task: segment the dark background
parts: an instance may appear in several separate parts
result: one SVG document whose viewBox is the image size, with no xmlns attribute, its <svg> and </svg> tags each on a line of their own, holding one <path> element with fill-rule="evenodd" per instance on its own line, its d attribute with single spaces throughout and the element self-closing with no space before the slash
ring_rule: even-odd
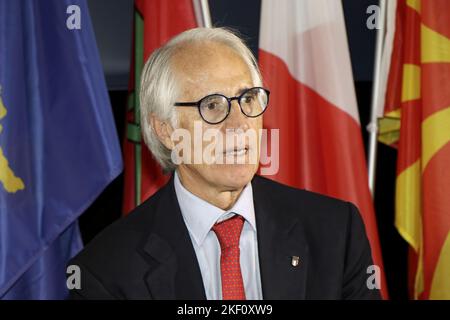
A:
<svg viewBox="0 0 450 320">
<path fill-rule="evenodd" d="M 124 129 L 131 47 L 133 4 L 133 0 L 89 0 L 88 2 L 104 70 L 119 137 L 122 141 Z M 379 143 L 378 148 L 375 206 L 386 275 L 391 299 L 407 299 L 407 246 L 394 227 L 394 203 L 396 156 L 396 151 Z M 342 0 L 346 24 L 363 137 L 367 148 L 368 135 L 365 126 L 369 123 L 375 41 L 376 31 L 366 28 L 366 21 L 369 16 L 366 12 L 367 7 L 379 2 L 375 0 Z M 260 0 L 209 0 L 212 21 L 215 26 L 225 26 L 238 30 L 257 57 L 259 32 L 260 8 Z M 123 174 L 111 183 L 91 206 L 80 218 L 80 227 L 84 242 L 87 243 L 108 225 L 121 216 L 123 185 Z"/>
</svg>

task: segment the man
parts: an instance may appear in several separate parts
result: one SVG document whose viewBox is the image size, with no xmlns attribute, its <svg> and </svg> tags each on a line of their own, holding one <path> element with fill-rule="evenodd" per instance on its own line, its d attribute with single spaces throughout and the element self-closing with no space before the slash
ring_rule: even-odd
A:
<svg viewBox="0 0 450 320">
<path fill-rule="evenodd" d="M 131 213 L 108 228 L 89 244 L 71 263 L 81 268 L 81 289 L 71 291 L 71 298 L 102 299 L 379 299 L 379 291 L 369 288 L 367 268 L 372 265 L 371 252 L 360 215 L 352 204 L 309 192 L 288 187 L 254 174 L 258 169 L 263 111 L 268 107 L 269 91 L 262 87 L 262 80 L 253 55 L 238 37 L 226 30 L 198 28 L 182 33 L 154 52 L 145 65 L 141 82 L 141 111 L 143 136 L 152 153 L 166 171 L 173 171 L 170 182 Z M 198 129 L 210 133 L 209 139 L 198 139 Z"/>
</svg>

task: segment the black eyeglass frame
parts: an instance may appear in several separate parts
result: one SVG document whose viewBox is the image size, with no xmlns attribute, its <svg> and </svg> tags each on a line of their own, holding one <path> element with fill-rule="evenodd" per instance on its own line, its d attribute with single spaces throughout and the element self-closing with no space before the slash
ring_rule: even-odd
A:
<svg viewBox="0 0 450 320">
<path fill-rule="evenodd" d="M 182 107 L 197 107 L 199 113 L 201 117 L 206 123 L 211 124 L 218 124 L 224 121 L 229 115 L 231 111 L 231 104 L 233 100 L 237 100 L 241 111 L 244 115 L 251 118 L 255 118 L 261 116 L 266 110 L 269 104 L 270 91 L 268 89 L 261 87 L 253 87 L 243 91 L 239 96 L 232 97 L 228 97 L 222 94 L 216 93 L 208 95 L 195 102 L 175 102 L 173 106 Z M 225 98 L 228 102 L 228 108 L 227 112 L 225 116 L 221 121 L 217 122 L 211 122 L 205 119 L 202 114 L 200 110 L 200 106 L 203 101 L 212 96 L 221 96 Z M 262 89 L 267 95 L 267 102 L 266 106 L 262 112 L 257 115 L 252 116 L 245 113 L 242 107 L 240 102 L 244 95 L 250 91 L 256 89 Z"/>
</svg>

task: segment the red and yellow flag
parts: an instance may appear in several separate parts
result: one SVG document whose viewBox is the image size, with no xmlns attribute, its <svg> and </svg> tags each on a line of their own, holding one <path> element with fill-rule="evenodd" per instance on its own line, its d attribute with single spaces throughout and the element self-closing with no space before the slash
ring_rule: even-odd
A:
<svg viewBox="0 0 450 320">
<path fill-rule="evenodd" d="M 395 144 L 398 148 L 396 192 L 396 212 L 395 225 L 402 237 L 406 240 L 413 250 L 410 268 L 414 273 L 412 292 L 415 299 L 450 299 L 450 104 L 450 0 L 398 0 L 395 21 L 395 33 L 386 94 L 385 117 L 380 126 L 382 132 L 386 124 L 391 127 L 387 134 L 381 137 L 389 144 Z M 392 130 L 397 126 L 398 131 Z"/>
</svg>

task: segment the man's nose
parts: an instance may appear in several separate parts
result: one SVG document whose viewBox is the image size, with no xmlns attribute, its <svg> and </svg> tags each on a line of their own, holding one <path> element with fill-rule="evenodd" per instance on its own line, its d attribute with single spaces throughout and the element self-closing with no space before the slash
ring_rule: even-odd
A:
<svg viewBox="0 0 450 320">
<path fill-rule="evenodd" d="M 241 129 L 245 131 L 249 128 L 249 123 L 250 118 L 243 114 L 237 100 L 232 100 L 231 102 L 231 106 L 230 113 L 225 121 L 225 129 Z"/>
</svg>

